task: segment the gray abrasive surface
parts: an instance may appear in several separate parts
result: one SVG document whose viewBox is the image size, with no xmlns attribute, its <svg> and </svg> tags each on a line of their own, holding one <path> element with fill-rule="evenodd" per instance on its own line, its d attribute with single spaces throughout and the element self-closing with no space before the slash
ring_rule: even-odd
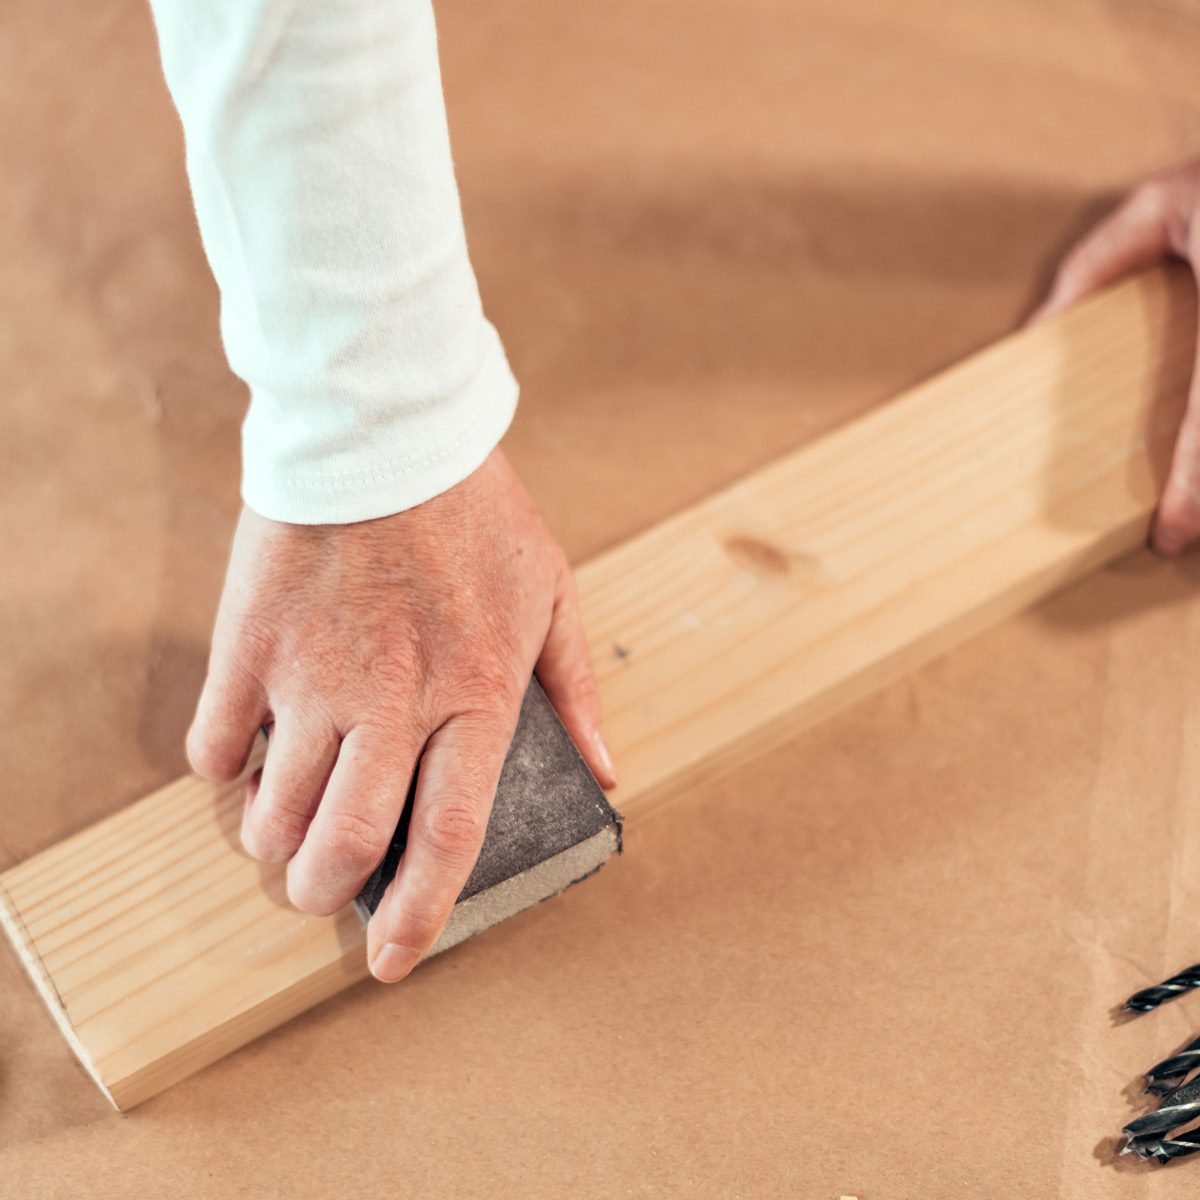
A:
<svg viewBox="0 0 1200 1200">
<path fill-rule="evenodd" d="M 560 891 L 597 870 L 612 853 L 621 849 L 621 817 L 610 805 L 535 679 L 526 693 L 514 738 L 503 766 L 481 854 L 431 955 L 435 954 Z M 355 904 L 364 922 L 375 911 L 395 873 L 406 843 L 412 791 L 387 855 L 362 890 Z"/>
</svg>

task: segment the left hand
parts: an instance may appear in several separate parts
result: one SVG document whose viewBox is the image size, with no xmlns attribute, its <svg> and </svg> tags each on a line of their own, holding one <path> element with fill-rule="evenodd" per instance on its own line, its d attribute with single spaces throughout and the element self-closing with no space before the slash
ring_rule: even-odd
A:
<svg viewBox="0 0 1200 1200">
<path fill-rule="evenodd" d="M 1110 214 L 1102 220 L 1062 259 L 1048 296 L 1029 319 L 1030 324 L 1047 318 L 1124 275 L 1174 256 L 1183 259 L 1200 275 L 1200 159 L 1148 178 Z M 1176 554 L 1200 538 L 1200 369 L 1194 372 L 1187 408 L 1178 434 L 1169 473 L 1150 529 L 1153 548 L 1164 554 Z"/>
</svg>

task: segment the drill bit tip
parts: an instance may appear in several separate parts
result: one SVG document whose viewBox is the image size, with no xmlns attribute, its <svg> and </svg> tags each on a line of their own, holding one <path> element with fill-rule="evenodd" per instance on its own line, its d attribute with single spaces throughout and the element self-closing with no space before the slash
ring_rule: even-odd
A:
<svg viewBox="0 0 1200 1200">
<path fill-rule="evenodd" d="M 1157 985 L 1140 990 L 1129 997 L 1124 1006 L 1126 1010 L 1137 1013 L 1143 1013 L 1151 1011 L 1163 1003 L 1191 989 L 1200 987 L 1200 963 L 1191 966 Z"/>
</svg>

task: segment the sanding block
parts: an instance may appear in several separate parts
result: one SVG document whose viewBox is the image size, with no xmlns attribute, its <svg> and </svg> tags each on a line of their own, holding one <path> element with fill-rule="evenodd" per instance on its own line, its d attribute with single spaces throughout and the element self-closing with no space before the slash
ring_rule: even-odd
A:
<svg viewBox="0 0 1200 1200">
<path fill-rule="evenodd" d="M 621 817 L 610 805 L 535 678 L 526 692 L 516 729 L 500 777 L 480 856 L 437 943 L 426 957 L 431 956 L 564 889 L 596 871 L 612 853 L 621 849 Z M 377 908 L 395 874 L 405 846 L 416 778 L 389 850 L 356 899 L 355 906 L 365 925 Z"/>
</svg>

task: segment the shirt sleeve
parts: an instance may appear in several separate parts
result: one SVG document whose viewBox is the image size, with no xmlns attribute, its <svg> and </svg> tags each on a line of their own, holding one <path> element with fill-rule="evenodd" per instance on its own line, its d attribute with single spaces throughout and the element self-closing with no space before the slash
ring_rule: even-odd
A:
<svg viewBox="0 0 1200 1200">
<path fill-rule="evenodd" d="M 484 460 L 511 422 L 518 390 L 496 332 L 484 316 L 468 254 L 451 159 L 431 0 L 151 0 L 167 82 L 182 121 L 191 186 L 203 244 L 221 293 L 221 335 L 232 370 L 249 385 L 251 399 L 243 427 L 243 499 L 262 516 L 293 523 L 342 523 L 378 517 L 419 504 L 465 478 Z"/>
</svg>

